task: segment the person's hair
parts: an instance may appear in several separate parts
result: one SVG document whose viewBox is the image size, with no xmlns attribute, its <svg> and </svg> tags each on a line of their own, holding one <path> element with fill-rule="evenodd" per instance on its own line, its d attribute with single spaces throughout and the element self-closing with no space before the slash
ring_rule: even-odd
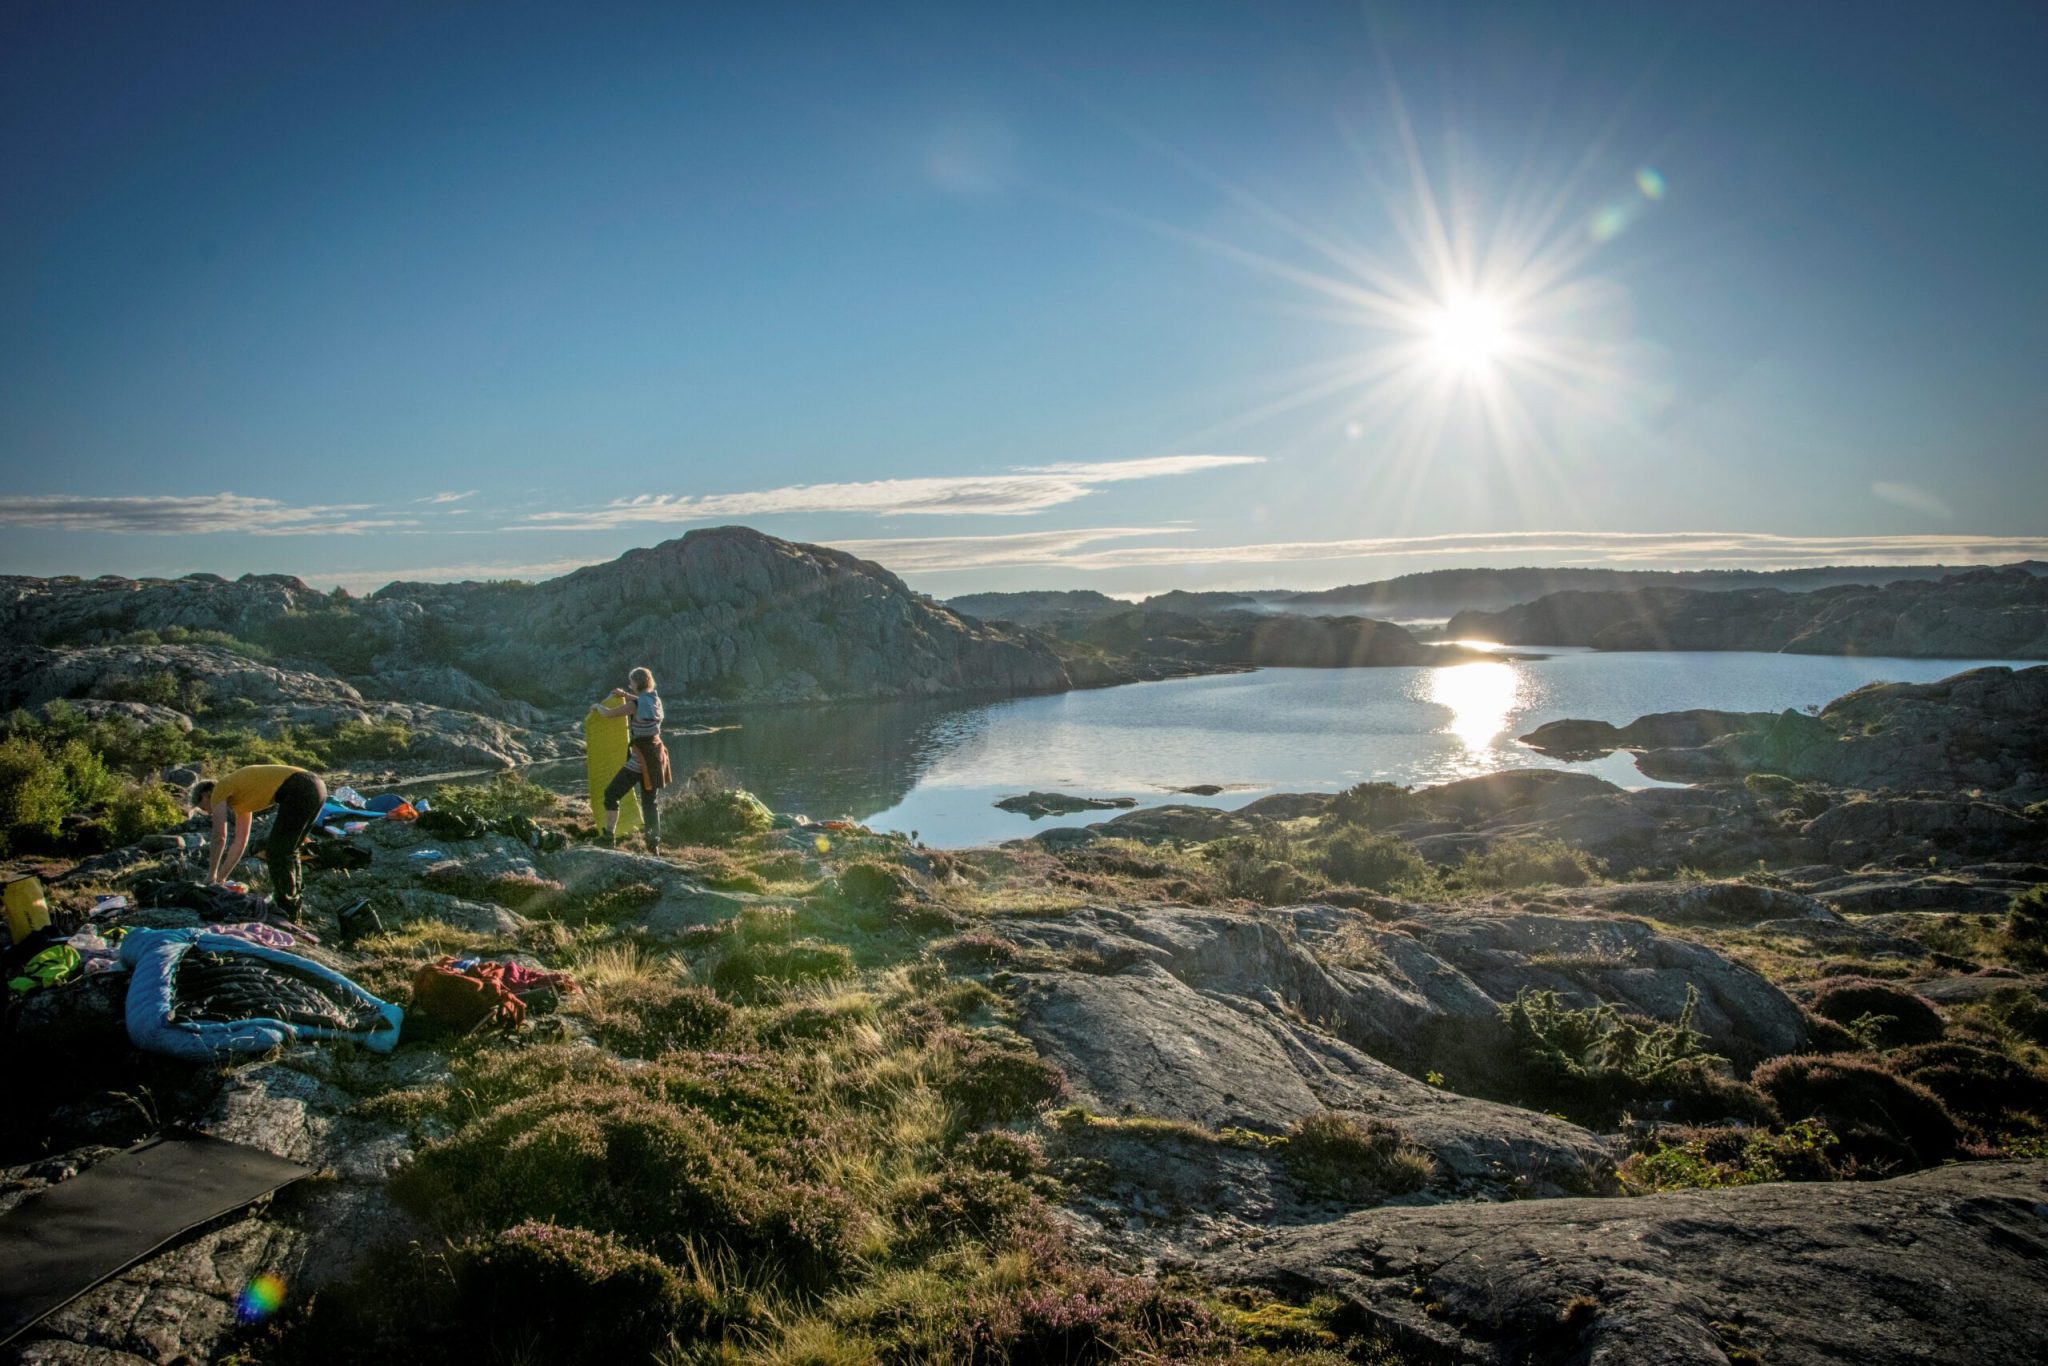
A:
<svg viewBox="0 0 2048 1366">
<path fill-rule="evenodd" d="M 196 808 L 210 808 L 211 800 L 215 787 L 215 781 L 211 779 L 201 779 L 192 786 L 188 794 L 188 806 Z"/>
<path fill-rule="evenodd" d="M 642 692 L 651 692 L 656 690 L 656 685 L 654 677 L 651 671 L 643 666 L 629 671 L 629 683 Z"/>
</svg>

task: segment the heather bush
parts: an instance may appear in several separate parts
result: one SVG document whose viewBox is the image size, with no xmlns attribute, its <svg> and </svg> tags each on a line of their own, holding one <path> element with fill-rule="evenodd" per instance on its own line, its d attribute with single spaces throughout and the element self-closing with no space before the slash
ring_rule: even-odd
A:
<svg viewBox="0 0 2048 1366">
<path fill-rule="evenodd" d="M 851 1207 L 843 1194 L 809 1180 L 798 1162 L 761 1159 L 709 1112 L 625 1085 L 572 1083 L 511 1102 L 467 1124 L 448 1139 L 428 1144 L 393 1184 L 401 1199 L 446 1226 L 489 1228 L 535 1219 L 617 1235 L 657 1255 L 686 1256 L 696 1239 L 717 1243 L 776 1268 L 797 1283 L 812 1283 L 841 1267 L 850 1253 Z"/>
<path fill-rule="evenodd" d="M 1359 1121 L 1342 1114 L 1331 1112 L 1308 1117 L 1293 1125 L 1279 1153 L 1283 1165 L 1312 1196 L 1358 1202 L 1372 1201 L 1422 1188 L 1434 1174 L 1434 1161 L 1426 1152 L 1406 1143 L 1398 1129 L 1379 1120 Z"/>
<path fill-rule="evenodd" d="M 1849 1055 L 1792 1055 L 1765 1062 L 1752 1074 L 1751 1083 L 1771 1098 L 1787 1120 L 1814 1118 L 1824 1121 L 1839 1138 L 1846 1154 L 1877 1166 L 1924 1166 L 1953 1155 L 1964 1137 L 1959 1125 L 1935 1093 L 1864 1057 Z"/>
<path fill-rule="evenodd" d="M 587 994 L 582 1009 L 600 1043 L 613 1050 L 632 1057 L 653 1058 L 672 1050 L 705 1047 L 731 1027 L 737 1014 L 735 1008 L 707 989 L 642 976 L 609 983 Z"/>
<path fill-rule="evenodd" d="M 1815 1014 L 1844 1026 L 1876 1047 L 1885 1048 L 1929 1042 L 1941 1038 L 1944 1028 L 1942 1016 L 1930 1001 L 1905 987 L 1865 977 L 1838 977 L 1819 982 L 1808 1005 Z"/>
<path fill-rule="evenodd" d="M 686 1294 L 685 1283 L 657 1258 L 628 1246 L 612 1235 L 528 1219 L 494 1235 L 470 1240 L 457 1247 L 449 1258 L 454 1290 L 446 1327 L 470 1339 L 470 1354 L 489 1343 L 498 1359 L 535 1358 L 569 1366 L 613 1366 L 621 1360 L 645 1360 L 687 1321 L 700 1332 L 712 1309 L 693 1285 Z"/>
<path fill-rule="evenodd" d="M 953 1106 L 962 1129 L 974 1129 L 1019 1115 L 1066 1094 L 1066 1077 L 1057 1065 L 1043 1058 L 1025 1041 L 1005 1031 L 964 1031 L 945 1027 L 933 1032 L 925 1044 L 935 1072 L 935 1083 Z"/>
<path fill-rule="evenodd" d="M 788 942 L 734 940 L 716 957 L 707 978 L 719 992 L 744 1000 L 786 985 L 844 977 L 853 971 L 852 953 L 844 946 L 812 940 Z"/>
<path fill-rule="evenodd" d="M 2048 1119 L 2048 1077 L 2002 1052 L 1959 1042 L 1936 1042 L 1903 1048 L 1887 1060 L 1893 1071 L 1932 1092 L 1955 1115 L 1988 1132 L 2011 1129 L 2015 1120 L 2030 1126 L 2029 1115 Z"/>
</svg>

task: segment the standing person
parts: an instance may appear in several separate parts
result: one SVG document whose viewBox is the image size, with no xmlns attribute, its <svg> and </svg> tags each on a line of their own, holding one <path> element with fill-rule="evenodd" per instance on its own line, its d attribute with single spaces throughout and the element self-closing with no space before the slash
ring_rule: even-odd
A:
<svg viewBox="0 0 2048 1366">
<path fill-rule="evenodd" d="M 192 789 L 191 804 L 207 810 L 213 819 L 208 883 L 220 883 L 238 866 L 246 850 L 255 815 L 275 806 L 276 812 L 263 854 L 271 875 L 273 902 L 289 916 L 299 914 L 302 888 L 298 849 L 317 819 L 328 794 L 319 775 L 291 765 L 261 764 L 242 767 L 219 779 L 202 781 Z"/>
<path fill-rule="evenodd" d="M 613 703 L 595 707 L 601 715 L 629 717 L 629 746 L 626 761 L 604 790 L 605 825 L 604 838 L 607 845 L 614 840 L 621 801 L 628 790 L 636 791 L 644 819 L 646 848 L 652 853 L 660 848 L 657 791 L 671 782 L 670 760 L 660 734 L 664 711 L 652 671 L 643 667 L 630 671 L 628 688 L 612 690 Z"/>
</svg>

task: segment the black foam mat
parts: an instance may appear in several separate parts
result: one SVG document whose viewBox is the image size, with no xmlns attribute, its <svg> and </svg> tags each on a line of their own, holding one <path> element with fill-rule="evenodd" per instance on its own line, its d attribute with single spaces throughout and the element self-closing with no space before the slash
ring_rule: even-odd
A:
<svg viewBox="0 0 2048 1366">
<path fill-rule="evenodd" d="M 256 1149 L 201 1135 L 172 1135 L 154 1139 L 96 1164 L 73 1178 L 28 1197 L 0 1220 L 0 1345 L 5 1343 L 68 1302 L 196 1228 L 235 1211 L 310 1173 L 308 1168 Z"/>
</svg>

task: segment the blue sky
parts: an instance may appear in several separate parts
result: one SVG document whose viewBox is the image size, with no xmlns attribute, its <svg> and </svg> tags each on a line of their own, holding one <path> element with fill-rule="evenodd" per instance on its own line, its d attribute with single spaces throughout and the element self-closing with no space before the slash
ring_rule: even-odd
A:
<svg viewBox="0 0 2048 1366">
<path fill-rule="evenodd" d="M 363 589 L 393 577 L 535 577 L 723 521 L 857 549 L 940 595 L 994 587 L 1321 586 L 1452 564 L 2001 561 L 2048 553 L 2048 264 L 2038 246 L 2048 211 L 2048 12 L 2038 5 L 1220 4 L 1163 5 L 578 6 L 13 4 L 0 14 L 0 450 L 0 572 L 282 572 Z"/>
</svg>

